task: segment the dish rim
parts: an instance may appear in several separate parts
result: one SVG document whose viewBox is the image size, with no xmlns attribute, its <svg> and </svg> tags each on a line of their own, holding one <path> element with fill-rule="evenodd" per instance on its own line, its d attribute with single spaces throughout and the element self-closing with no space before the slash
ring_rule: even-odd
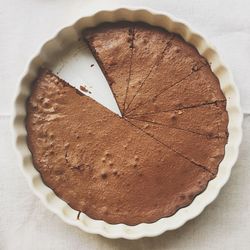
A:
<svg viewBox="0 0 250 250">
<path fill-rule="evenodd" d="M 62 29 L 52 38 L 47 41 L 42 47 L 38 53 L 31 61 L 19 85 L 15 96 L 14 107 L 12 114 L 13 137 L 15 148 L 18 154 L 18 163 L 31 189 L 41 200 L 48 209 L 58 215 L 62 220 L 68 224 L 76 226 L 82 230 L 89 233 L 98 234 L 108 238 L 117 238 L 134 239 L 157 236 L 166 231 L 177 229 L 190 220 L 197 216 L 204 210 L 206 206 L 213 202 L 218 195 L 221 189 L 228 180 L 232 169 L 238 157 L 239 147 L 242 137 L 242 124 L 243 116 L 241 111 L 239 95 L 237 88 L 233 80 L 231 72 L 221 60 L 218 51 L 200 33 L 195 31 L 184 21 L 166 12 L 161 12 L 146 8 L 120 8 L 112 10 L 103 10 L 95 12 L 93 15 L 85 16 L 77 20 L 74 24 Z M 156 20 L 161 20 L 165 27 L 171 23 L 173 30 L 167 30 L 178 33 L 188 42 L 192 43 L 199 51 L 203 56 L 208 50 L 206 58 L 210 56 L 215 64 L 213 71 L 220 68 L 223 72 L 223 79 L 216 74 L 219 78 L 221 87 L 227 99 L 227 109 L 229 117 L 229 137 L 225 155 L 223 160 L 220 164 L 219 171 L 215 179 L 211 180 L 204 192 L 198 195 L 190 205 L 179 210 L 172 216 L 164 218 L 152 223 L 143 223 L 133 226 L 122 224 L 113 225 L 100 220 L 95 220 L 82 213 L 81 220 L 73 219 L 71 210 L 78 212 L 69 207 L 66 203 L 56 196 L 53 191 L 43 183 L 40 175 L 33 165 L 33 170 L 30 165 L 31 153 L 27 154 L 26 132 L 25 123 L 26 109 L 22 106 L 26 101 L 30 88 L 27 84 L 32 67 L 50 43 L 57 40 L 65 30 L 70 29 L 78 30 L 80 23 L 90 21 L 99 23 L 105 20 L 119 21 L 124 20 L 131 21 L 131 18 L 140 19 L 148 19 L 148 23 L 152 24 Z M 199 40 L 201 47 L 195 44 Z M 222 81 L 228 82 L 222 86 Z M 227 97 L 226 91 L 230 91 Z M 195 36 L 196 40 L 192 40 Z"/>
</svg>

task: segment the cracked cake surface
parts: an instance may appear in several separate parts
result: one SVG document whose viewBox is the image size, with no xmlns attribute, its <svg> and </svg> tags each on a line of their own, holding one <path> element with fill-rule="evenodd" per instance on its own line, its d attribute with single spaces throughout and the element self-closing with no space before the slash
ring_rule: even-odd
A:
<svg viewBox="0 0 250 250">
<path fill-rule="evenodd" d="M 32 155 L 34 165 L 39 172 L 45 184 L 74 209 L 84 213 L 94 219 L 103 220 L 112 224 L 121 223 L 131 225 L 153 222 L 161 218 L 171 216 L 181 208 L 189 205 L 197 195 L 204 191 L 209 181 L 216 177 L 219 165 L 224 157 L 228 134 L 228 115 L 226 109 L 226 100 L 217 78 L 212 71 L 208 63 L 193 46 L 187 43 L 179 36 L 156 27 L 140 23 L 119 22 L 114 24 L 106 23 L 87 30 L 83 33 L 107 80 L 122 114 L 122 118 L 106 108 L 55 75 L 49 70 L 41 70 L 33 84 L 31 94 L 27 102 L 27 111 L 26 124 L 28 145 Z"/>
</svg>

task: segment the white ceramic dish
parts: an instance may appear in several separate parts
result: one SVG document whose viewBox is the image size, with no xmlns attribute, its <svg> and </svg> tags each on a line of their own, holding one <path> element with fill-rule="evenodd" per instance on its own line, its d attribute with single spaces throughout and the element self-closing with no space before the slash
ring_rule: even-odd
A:
<svg viewBox="0 0 250 250">
<path fill-rule="evenodd" d="M 199 34 L 195 32 L 183 22 L 165 13 L 161 13 L 150 10 L 140 9 L 127 9 L 123 8 L 112 11 L 101 11 L 92 16 L 84 17 L 79 20 L 73 25 L 63 29 L 52 39 L 47 42 L 42 48 L 39 53 L 31 62 L 27 71 L 21 81 L 16 97 L 13 123 L 15 134 L 15 142 L 19 155 L 19 164 L 32 190 L 40 198 L 47 208 L 56 214 L 67 223 L 78 227 L 86 232 L 98 234 L 110 238 L 117 238 L 136 239 L 148 236 L 156 236 L 168 230 L 172 230 L 181 226 L 186 222 L 200 214 L 206 206 L 216 198 L 220 190 L 228 180 L 232 168 L 237 158 L 242 135 L 242 114 L 240 108 L 239 97 L 237 89 L 233 81 L 231 73 L 222 62 L 213 46 Z M 188 42 L 194 45 L 198 50 L 211 64 L 212 70 L 216 74 L 220 81 L 221 87 L 227 99 L 227 109 L 229 116 L 229 139 L 226 147 L 225 156 L 220 165 L 218 175 L 214 180 L 210 181 L 205 191 L 196 197 L 190 206 L 181 209 L 171 217 L 161 219 L 153 223 L 147 224 L 143 223 L 135 226 L 130 226 L 122 224 L 112 225 L 105 222 L 91 219 L 86 214 L 81 214 L 80 220 L 76 220 L 78 212 L 69 207 L 66 203 L 56 196 L 53 191 L 44 184 L 39 174 L 32 164 L 31 152 L 27 148 L 25 122 L 26 110 L 25 106 L 26 100 L 30 93 L 30 87 L 37 73 L 39 66 L 44 65 L 50 67 L 55 71 L 59 71 L 59 75 L 70 82 L 74 82 L 77 85 L 82 83 L 81 80 L 84 74 L 79 75 L 86 67 L 89 72 L 88 80 L 91 82 L 91 76 L 98 75 L 99 71 L 98 66 L 95 73 L 90 70 L 91 58 L 86 59 L 87 51 L 85 51 L 83 57 L 76 53 L 71 51 L 77 42 L 83 29 L 106 21 L 115 22 L 120 20 L 137 21 L 143 21 L 155 25 L 160 26 L 170 31 L 178 33 Z M 100 74 L 98 79 L 104 82 L 102 88 L 107 90 L 97 92 L 100 87 L 96 88 L 93 87 L 93 97 L 117 113 L 117 108 L 108 96 L 110 94 L 105 79 Z M 69 57 L 72 63 L 70 67 L 65 66 Z M 78 70 L 78 79 L 74 75 L 75 70 Z M 80 63 L 74 63 L 79 59 Z M 88 60 L 86 65 L 82 64 Z"/>
</svg>

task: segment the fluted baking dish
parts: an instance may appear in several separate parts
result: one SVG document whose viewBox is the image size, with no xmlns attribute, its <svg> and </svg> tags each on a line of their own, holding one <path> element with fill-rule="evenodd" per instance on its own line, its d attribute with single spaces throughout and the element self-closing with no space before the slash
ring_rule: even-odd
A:
<svg viewBox="0 0 250 250">
<path fill-rule="evenodd" d="M 111 11 L 101 11 L 91 16 L 82 17 L 72 25 L 63 29 L 53 38 L 44 44 L 40 51 L 31 62 L 20 83 L 15 100 L 13 116 L 14 137 L 16 146 L 19 156 L 19 165 L 32 190 L 42 201 L 47 208 L 59 216 L 62 220 L 71 225 L 76 226 L 89 233 L 99 234 L 108 238 L 116 238 L 137 239 L 143 237 L 156 236 L 166 231 L 176 229 L 183 225 L 184 223 L 200 214 L 208 204 L 210 204 L 217 196 L 220 190 L 228 180 L 230 175 L 231 170 L 236 161 L 241 140 L 242 134 L 242 116 L 239 99 L 239 95 L 230 72 L 221 60 L 215 48 L 202 36 L 191 28 L 184 22 L 166 13 L 145 9 L 130 9 L 123 8 Z M 182 208 L 170 217 L 163 218 L 153 223 L 148 224 L 144 223 L 134 226 L 130 226 L 123 224 L 112 225 L 102 221 L 93 219 L 82 213 L 79 220 L 77 220 L 78 212 L 70 207 L 62 200 L 55 195 L 53 191 L 44 184 L 39 173 L 34 167 L 32 163 L 32 157 L 26 143 L 27 132 L 25 127 L 26 107 L 26 101 L 31 91 L 31 85 L 36 76 L 40 66 L 45 66 L 50 68 L 58 73 L 67 62 L 61 60 L 60 54 L 71 50 L 79 41 L 82 31 L 86 28 L 95 26 L 103 22 L 115 22 L 120 20 L 135 21 L 141 21 L 167 29 L 168 31 L 178 33 L 188 42 L 195 46 L 201 55 L 205 57 L 211 64 L 212 70 L 219 79 L 221 88 L 227 100 L 227 104 L 226 108 L 229 116 L 229 122 L 228 129 L 229 133 L 228 142 L 225 149 L 225 156 L 223 160 L 220 164 L 218 173 L 215 179 L 210 181 L 205 191 L 198 195 L 189 206 Z M 62 74 L 65 80 L 67 80 L 67 74 L 71 74 L 67 68 Z M 99 95 L 99 102 L 106 98 Z M 80 65 L 76 67 L 84 67 Z"/>
</svg>

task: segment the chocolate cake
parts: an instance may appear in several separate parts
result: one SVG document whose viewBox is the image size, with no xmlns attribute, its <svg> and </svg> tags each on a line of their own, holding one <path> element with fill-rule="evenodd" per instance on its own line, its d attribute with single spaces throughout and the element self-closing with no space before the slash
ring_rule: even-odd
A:
<svg viewBox="0 0 250 250">
<path fill-rule="evenodd" d="M 167 111 L 153 112 L 155 113 L 138 114 L 127 116 L 128 119 L 132 119 L 139 120 L 155 124 L 165 125 L 167 127 L 178 128 L 183 130 L 192 132 L 198 134 L 205 135 L 209 137 L 227 137 L 227 123 L 228 117 L 227 113 L 225 109 L 226 101 L 218 101 L 214 103 L 209 103 L 202 105 L 198 106 L 176 109 Z"/>
<path fill-rule="evenodd" d="M 131 63 L 133 48 L 134 25 L 126 22 L 121 22 L 113 24 L 111 29 L 110 24 L 104 24 L 94 29 L 90 29 L 85 31 L 85 38 L 88 42 L 89 46 L 100 66 L 108 81 L 121 112 L 123 113 L 124 109 L 124 104 L 131 67 Z"/>
<path fill-rule="evenodd" d="M 202 67 L 208 65 L 204 58 L 199 55 L 196 49 L 192 47 L 183 41 L 184 40 L 175 34 L 168 44 L 164 51 L 161 59 L 152 69 L 140 88 L 140 91 L 135 93 L 133 100 L 128 104 L 129 106 L 126 111 L 126 113 L 132 110 L 148 101 L 149 97 L 154 98 L 165 90 L 171 87 L 180 81 L 184 80 L 200 69 Z"/>
<path fill-rule="evenodd" d="M 216 77 L 211 70 L 208 63 L 193 46 L 187 43 L 179 36 L 156 27 L 141 23 L 122 22 L 113 24 L 104 24 L 84 31 L 84 37 L 102 69 L 109 83 L 121 112 L 121 117 L 106 108 L 70 85 L 48 70 L 41 70 L 32 87 L 31 95 L 27 102 L 27 115 L 26 122 L 28 146 L 32 154 L 34 165 L 39 172 L 45 184 L 74 209 L 96 219 L 115 224 L 120 223 L 131 225 L 153 222 L 161 218 L 173 215 L 181 208 L 189 205 L 197 195 L 204 191 L 209 181 L 216 177 L 219 165 L 224 156 L 228 133 L 228 117 L 226 109 L 226 100 Z"/>
<path fill-rule="evenodd" d="M 124 109 L 126 110 L 134 98 L 136 93 L 137 93 L 151 73 L 152 69 L 159 63 L 172 38 L 173 38 L 173 34 L 171 34 L 162 29 L 154 27 L 153 28 L 149 25 L 139 23 L 135 24 L 134 33 L 133 48 L 131 64 L 131 71 L 127 88 L 127 91 L 124 103 Z M 143 67 L 141 66 L 143 61 Z"/>
<path fill-rule="evenodd" d="M 218 80 L 211 70 L 209 66 L 205 66 L 201 68 L 197 72 L 187 76 L 185 79 L 176 82 L 172 85 L 155 94 L 148 93 L 148 95 L 148 99 L 144 99 L 147 95 L 143 94 L 138 94 L 137 97 L 143 104 L 139 104 L 136 109 L 126 113 L 127 116 L 158 112 L 163 111 L 176 110 L 188 108 L 193 108 L 205 105 L 209 105 L 215 104 L 219 102 L 225 102 L 225 97 L 220 88 L 219 82 Z M 225 106 L 220 108 L 225 111 Z"/>
</svg>

